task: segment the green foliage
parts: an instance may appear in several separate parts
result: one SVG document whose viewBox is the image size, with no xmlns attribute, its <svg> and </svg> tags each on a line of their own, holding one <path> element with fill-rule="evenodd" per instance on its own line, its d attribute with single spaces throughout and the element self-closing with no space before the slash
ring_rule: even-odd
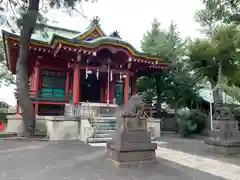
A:
<svg viewBox="0 0 240 180">
<path fill-rule="evenodd" d="M 219 8 L 219 11 L 222 11 L 222 16 L 221 18 L 223 22 L 228 23 L 234 23 L 239 24 L 240 22 L 240 0 L 221 0 L 221 3 L 218 8 Z"/>
<path fill-rule="evenodd" d="M 238 122 L 238 128 L 240 131 L 240 108 L 238 107 L 236 108 L 234 108 L 232 112 L 234 116 L 235 120 L 239 121 Z"/>
<path fill-rule="evenodd" d="M 202 28 L 201 31 L 208 36 L 211 36 L 214 28 L 216 24 L 222 16 L 223 13 L 221 8 L 219 8 L 220 3 L 221 5 L 221 0 L 202 0 L 202 2 L 205 6 L 205 8 L 197 11 L 195 17 L 196 22 L 198 22 Z"/>
<path fill-rule="evenodd" d="M 8 71 L 7 66 L 7 62 L 5 58 L 5 54 L 4 50 L 3 41 L 0 41 L 0 85 L 9 85 L 15 83 L 15 79 L 13 75 Z"/>
<path fill-rule="evenodd" d="M 154 19 L 151 30 L 146 32 L 147 33 L 143 36 L 143 40 L 141 42 L 141 47 L 144 52 L 147 52 L 153 55 L 158 55 L 160 56 L 164 54 L 165 47 L 165 43 L 167 40 L 167 39 L 166 35 L 164 31 L 160 29 L 160 23 L 155 19 Z M 160 43 L 161 42 L 163 43 Z"/>
<path fill-rule="evenodd" d="M 193 134 L 199 134 L 203 131 L 206 126 L 207 116 L 199 111 L 197 110 L 188 110 L 190 111 L 183 112 L 180 116 L 180 121 L 179 125 L 180 133 L 183 137 L 188 137 L 192 135 Z"/>
<path fill-rule="evenodd" d="M 228 23 L 234 23 L 239 24 L 240 22 L 240 0 L 202 0 L 202 2 L 205 6 L 205 8 L 204 9 L 197 12 L 196 17 L 197 22 L 199 22 L 202 26 L 209 27 L 213 27 L 211 23 L 213 22 Z M 206 23 L 201 23 L 204 22 Z"/>
<path fill-rule="evenodd" d="M 227 81 L 226 83 L 221 83 L 220 85 L 221 89 L 225 92 L 235 100 L 239 102 L 240 102 L 240 88 L 237 86 L 233 84 L 234 85 L 228 85 Z"/>
<path fill-rule="evenodd" d="M 7 120 L 7 112 L 9 107 L 10 107 L 7 103 L 3 102 L 0 102 L 0 121 L 4 121 L 6 124 Z"/>
<path fill-rule="evenodd" d="M 50 9 L 66 9 L 70 16 L 72 11 L 75 11 L 79 13 L 85 18 L 87 18 L 85 16 L 78 11 L 75 7 L 77 4 L 82 2 L 83 0 L 42 0 L 44 1 L 39 0 L 38 5 L 39 9 L 35 9 L 31 10 L 28 9 L 29 5 L 30 4 L 36 0 L 25 1 L 27 0 L 6 0 L 6 3 L 1 3 L 0 6 L 0 11 L 5 13 L 9 11 L 12 15 L 8 16 L 7 23 L 14 33 L 16 31 L 21 27 L 24 26 L 32 26 L 34 27 L 30 27 L 34 29 L 36 23 L 34 18 L 37 14 L 37 22 L 45 24 L 48 20 L 46 16 L 46 15 Z M 83 1 L 88 1 L 95 2 L 98 0 L 85 0 Z M 37 28 L 41 28 L 42 27 L 37 27 Z"/>
<path fill-rule="evenodd" d="M 240 47 L 240 32 L 239 28 L 235 25 L 220 25 L 215 28 L 213 32 L 212 37 L 207 40 L 202 40 L 198 39 L 191 43 L 189 47 L 189 57 L 190 57 L 189 61 L 192 67 L 199 76 L 203 78 L 207 77 L 210 82 L 214 82 L 216 84 L 218 81 L 219 73 L 218 75 L 219 62 L 222 66 L 222 75 L 230 79 L 234 79 L 239 72 L 239 60 L 237 55 L 237 51 Z"/>
<path fill-rule="evenodd" d="M 175 108 L 186 106 L 187 102 L 192 100 L 197 96 L 196 81 L 194 77 L 190 75 L 189 71 L 185 62 L 184 63 L 184 58 L 186 54 L 186 42 L 180 36 L 176 26 L 173 22 L 170 25 L 168 30 L 164 30 L 160 28 L 160 23 L 155 19 L 152 24 L 152 29 L 145 34 L 141 43 L 143 51 L 147 52 L 151 54 L 162 56 L 166 59 L 172 64 L 173 68 L 169 70 L 161 70 L 152 74 L 148 77 L 143 77 L 138 79 L 138 92 L 144 92 L 148 99 L 153 99 L 156 95 L 158 110 L 161 102 L 165 101 Z"/>
</svg>

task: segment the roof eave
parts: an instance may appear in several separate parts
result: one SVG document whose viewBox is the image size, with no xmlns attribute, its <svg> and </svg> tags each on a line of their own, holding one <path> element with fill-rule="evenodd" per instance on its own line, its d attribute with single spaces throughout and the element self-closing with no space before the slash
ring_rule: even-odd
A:
<svg viewBox="0 0 240 180">
<path fill-rule="evenodd" d="M 119 40 L 113 39 L 112 40 L 108 38 L 102 40 L 104 42 L 104 41 L 106 42 L 110 41 L 111 42 L 115 42 L 119 44 L 120 45 L 126 45 L 133 50 L 136 55 L 140 57 L 143 56 L 149 57 L 149 59 L 159 61 L 160 64 L 164 63 L 165 64 L 169 64 L 168 62 L 163 60 L 163 58 L 161 58 L 158 56 L 153 56 L 149 54 L 144 52 L 140 52 L 133 47 L 132 45 L 127 42 L 123 42 L 123 40 Z M 97 41 L 85 41 L 74 39 L 70 39 L 54 34 L 49 44 L 54 48 L 54 42 L 59 40 L 68 43 L 75 43 L 77 45 L 87 45 L 85 44 L 92 45 L 96 44 L 101 40 Z M 101 42 L 99 44 L 100 46 Z"/>
</svg>

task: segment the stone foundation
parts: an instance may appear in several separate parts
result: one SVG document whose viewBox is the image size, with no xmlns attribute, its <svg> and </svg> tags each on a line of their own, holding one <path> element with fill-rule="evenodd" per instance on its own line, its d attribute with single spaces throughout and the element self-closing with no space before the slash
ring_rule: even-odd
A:
<svg viewBox="0 0 240 180">
<path fill-rule="evenodd" d="M 111 141 L 107 142 L 107 157 L 112 163 L 118 167 L 139 167 L 143 166 L 147 164 L 153 164 L 157 163 L 155 152 L 157 148 L 157 143 L 151 143 L 151 133 L 147 131 L 147 120 L 143 118 L 137 117 L 134 115 L 125 115 L 127 116 L 122 115 L 122 120 L 120 119 L 117 123 L 117 129 L 114 134 Z"/>
<path fill-rule="evenodd" d="M 161 135 L 161 121 L 162 120 L 158 119 L 151 118 L 151 120 L 148 120 L 147 129 L 149 133 L 150 131 L 151 135 L 151 139 L 154 140 L 160 137 Z"/>
<path fill-rule="evenodd" d="M 13 115 L 8 115 L 7 118 L 8 119 L 7 126 L 5 130 L 5 133 L 11 133 L 18 134 L 22 131 L 21 130 L 23 124 L 21 116 Z"/>
<path fill-rule="evenodd" d="M 47 135 L 50 141 L 54 141 L 71 140 L 77 140 L 79 139 L 80 129 L 80 124 L 79 126 L 80 121 L 79 121 L 75 118 L 70 119 L 66 119 L 66 117 L 61 116 L 59 117 L 47 117 L 46 126 L 47 124 Z"/>
<path fill-rule="evenodd" d="M 157 163 L 155 152 L 155 148 L 156 150 L 157 146 L 155 143 L 151 143 L 150 141 L 146 142 L 146 140 L 144 137 L 146 135 L 142 135 L 143 139 L 139 138 L 139 141 L 131 142 L 131 136 L 128 141 L 123 136 L 124 136 L 123 134 L 122 139 L 123 140 L 124 138 L 126 142 L 119 143 L 111 141 L 107 143 L 107 156 L 111 161 L 112 162 L 119 167 L 139 167 L 143 166 L 147 164 Z M 144 134 L 148 132 L 143 132 Z M 140 134 L 139 131 L 138 134 Z M 150 135 L 149 138 L 150 140 Z"/>
<path fill-rule="evenodd" d="M 155 160 L 145 161 L 140 161 L 124 162 L 115 161 L 112 159 L 108 158 L 107 160 L 114 165 L 119 168 L 124 168 L 139 167 L 143 167 L 155 164 L 159 163 Z"/>
<path fill-rule="evenodd" d="M 215 153 L 218 153 L 226 155 L 239 154 L 240 154 L 240 133 L 238 129 L 238 122 L 233 120 L 228 120 L 224 121 L 222 120 L 220 121 L 213 121 L 213 129 L 210 133 L 210 138 L 206 139 L 205 142 L 208 146 L 209 145 L 211 151 Z"/>
<path fill-rule="evenodd" d="M 208 138 L 210 139 L 206 139 L 205 142 L 206 144 L 210 145 L 210 149 L 212 152 L 226 155 L 240 154 L 240 140 L 223 140 L 212 138 Z"/>
<path fill-rule="evenodd" d="M 19 115 L 8 115 L 7 118 L 8 119 L 7 126 L 5 130 L 5 133 L 13 133 L 18 134 L 22 131 L 21 130 L 23 123 L 22 117 Z M 45 116 L 36 116 L 36 133 L 46 134 L 47 132 L 47 128 L 46 123 Z"/>
</svg>

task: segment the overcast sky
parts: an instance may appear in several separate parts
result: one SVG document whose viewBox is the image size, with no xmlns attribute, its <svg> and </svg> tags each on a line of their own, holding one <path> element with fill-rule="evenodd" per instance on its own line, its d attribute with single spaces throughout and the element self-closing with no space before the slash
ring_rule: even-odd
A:
<svg viewBox="0 0 240 180">
<path fill-rule="evenodd" d="M 77 30 L 82 32 L 88 26 L 89 22 L 94 16 L 98 16 L 100 19 L 100 23 L 103 30 L 108 34 L 115 30 L 118 30 L 121 37 L 129 42 L 138 49 L 140 48 L 140 41 L 144 33 L 149 29 L 154 18 L 158 19 L 161 24 L 162 28 L 167 29 L 172 19 L 177 25 L 182 37 L 188 37 L 195 38 L 200 36 L 199 29 L 199 25 L 194 20 L 194 15 L 197 9 L 202 7 L 200 0 L 98 0 L 98 3 L 83 3 L 82 8 L 77 7 L 88 19 L 83 18 L 79 13 L 73 13 L 73 16 L 69 16 L 68 14 L 58 10 L 52 10 L 48 16 L 59 23 L 52 23 L 50 24 L 69 29 Z M 12 105 L 16 105 L 16 101 L 13 95 L 13 91 L 14 87 L 2 87 L 0 90 L 0 100 L 3 100 Z"/>
</svg>

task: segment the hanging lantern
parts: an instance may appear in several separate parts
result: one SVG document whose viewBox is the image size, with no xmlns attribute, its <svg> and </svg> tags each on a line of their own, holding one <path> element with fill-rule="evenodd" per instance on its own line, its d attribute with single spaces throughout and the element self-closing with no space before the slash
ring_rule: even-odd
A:
<svg viewBox="0 0 240 180">
<path fill-rule="evenodd" d="M 113 79 L 112 69 L 110 72 L 110 81 L 114 80 Z"/>
<path fill-rule="evenodd" d="M 96 73 L 97 81 L 99 78 L 99 70 L 98 68 Z"/>
<path fill-rule="evenodd" d="M 88 77 L 88 68 L 86 68 L 85 73 L 85 79 L 89 78 Z"/>
<path fill-rule="evenodd" d="M 122 73 L 120 71 L 120 81 L 122 81 Z"/>
</svg>

